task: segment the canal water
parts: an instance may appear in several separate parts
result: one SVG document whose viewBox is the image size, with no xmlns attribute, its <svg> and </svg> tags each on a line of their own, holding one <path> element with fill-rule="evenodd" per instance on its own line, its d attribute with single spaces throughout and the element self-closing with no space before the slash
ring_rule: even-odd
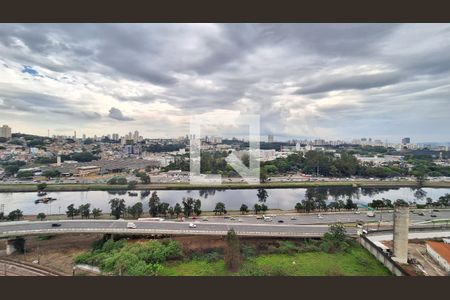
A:
<svg viewBox="0 0 450 300">
<path fill-rule="evenodd" d="M 344 200 L 350 198 L 355 202 L 361 205 L 367 204 L 374 199 L 386 198 L 391 200 L 402 199 L 419 203 L 425 203 L 427 197 L 437 200 L 441 196 L 450 193 L 450 188 L 423 188 L 424 193 L 421 199 L 416 198 L 417 189 L 411 188 L 387 188 L 383 189 L 377 188 L 325 187 L 318 188 L 266 189 L 268 196 L 265 204 L 271 209 L 292 210 L 296 204 L 310 195 L 321 197 L 327 201 Z M 58 199 L 53 202 L 45 204 L 41 203 L 35 205 L 35 201 L 38 197 L 36 192 L 26 192 L 0 193 L 0 210 L 7 214 L 12 210 L 19 209 L 25 214 L 36 214 L 44 211 L 47 215 L 65 213 L 67 206 L 73 204 L 77 207 L 82 204 L 91 203 L 91 208 L 101 208 L 105 213 L 110 211 L 108 201 L 114 198 L 124 199 L 127 205 L 132 205 L 141 200 L 146 212 L 148 208 L 148 202 L 152 191 L 134 191 L 139 195 L 131 196 L 125 191 L 120 192 L 114 191 L 85 191 L 49 192 L 47 196 Z M 257 194 L 258 190 L 254 189 L 222 190 L 210 189 L 212 190 L 156 190 L 161 202 L 167 202 L 172 206 L 181 202 L 184 197 L 191 197 L 202 201 L 202 211 L 212 211 L 218 201 L 225 203 L 227 210 L 238 210 L 242 204 L 246 204 L 251 209 L 258 200 Z"/>
</svg>

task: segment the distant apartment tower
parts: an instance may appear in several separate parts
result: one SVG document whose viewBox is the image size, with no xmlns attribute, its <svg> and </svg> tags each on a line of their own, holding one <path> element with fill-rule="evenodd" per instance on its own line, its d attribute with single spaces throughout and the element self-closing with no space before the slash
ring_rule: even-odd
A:
<svg viewBox="0 0 450 300">
<path fill-rule="evenodd" d="M 401 141 L 403 145 L 410 144 L 411 141 L 409 137 L 405 137 L 404 139 L 403 137 Z"/>
<path fill-rule="evenodd" d="M 11 128 L 7 125 L 2 125 L 4 126 L 0 127 L 0 138 L 4 138 L 9 139 L 12 137 L 11 132 Z"/>
<path fill-rule="evenodd" d="M 119 134 L 115 133 L 113 133 L 112 136 L 112 140 L 117 141 L 119 140 Z"/>
<path fill-rule="evenodd" d="M 132 138 L 134 142 L 138 142 L 139 140 L 139 132 L 137 131 L 135 131 L 133 135 L 133 138 Z"/>
<path fill-rule="evenodd" d="M 274 137 L 271 133 L 269 136 L 268 134 L 268 141 L 269 143 L 273 143 L 274 141 Z"/>
</svg>

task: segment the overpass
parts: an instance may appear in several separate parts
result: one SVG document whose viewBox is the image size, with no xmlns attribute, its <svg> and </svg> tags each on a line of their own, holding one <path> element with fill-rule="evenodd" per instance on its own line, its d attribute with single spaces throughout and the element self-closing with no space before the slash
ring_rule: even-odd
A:
<svg viewBox="0 0 450 300">
<path fill-rule="evenodd" d="M 237 235 L 244 236 L 279 237 L 321 237 L 324 233 L 328 231 L 328 225 L 323 224 L 319 225 L 290 224 L 288 225 L 276 223 L 261 224 L 229 223 L 193 222 L 197 225 L 197 228 L 189 228 L 189 222 L 163 221 L 131 221 L 138 227 L 134 229 L 128 229 L 126 226 L 129 221 L 123 220 L 62 220 L 60 221 L 36 221 L 10 222 L 0 223 L 0 238 L 20 237 L 33 235 L 52 234 L 83 233 L 124 234 L 132 234 L 145 235 L 149 234 L 184 235 L 226 235 L 228 231 L 233 228 Z M 61 227 L 52 227 L 52 223 L 60 223 Z M 350 233 L 355 234 L 356 230 L 351 228 Z"/>
</svg>

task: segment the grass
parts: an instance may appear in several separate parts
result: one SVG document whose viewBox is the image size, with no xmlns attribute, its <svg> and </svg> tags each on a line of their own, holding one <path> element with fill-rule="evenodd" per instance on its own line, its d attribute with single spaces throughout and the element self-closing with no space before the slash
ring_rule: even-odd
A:
<svg viewBox="0 0 450 300">
<path fill-rule="evenodd" d="M 236 273 L 231 273 L 225 270 L 223 258 L 214 262 L 209 262 L 204 259 L 198 259 L 182 262 L 174 262 L 165 265 L 160 275 L 165 276 L 274 276 L 391 276 L 390 272 L 369 253 L 358 245 L 352 247 L 349 252 L 332 254 L 323 252 L 313 252 L 290 254 L 270 254 L 257 256 L 243 261 L 241 269 Z"/>
<path fill-rule="evenodd" d="M 183 190 L 206 189 L 245 189 L 268 188 L 296 188 L 346 186 L 351 187 L 355 186 L 360 187 L 415 187 L 417 183 L 409 181 L 355 181 L 351 182 L 333 181 L 327 181 L 325 182 L 269 182 L 258 184 L 234 183 L 226 183 L 219 185 L 197 185 L 185 183 L 150 184 L 145 185 L 141 184 L 137 185 L 134 189 L 139 190 L 155 189 L 164 190 Z M 127 190 L 129 186 L 125 185 L 91 184 L 75 184 L 49 184 L 45 191 L 89 191 Z M 0 192 L 24 192 L 37 191 L 37 184 L 0 184 Z M 450 187 L 450 182 L 425 182 L 423 187 Z"/>
</svg>

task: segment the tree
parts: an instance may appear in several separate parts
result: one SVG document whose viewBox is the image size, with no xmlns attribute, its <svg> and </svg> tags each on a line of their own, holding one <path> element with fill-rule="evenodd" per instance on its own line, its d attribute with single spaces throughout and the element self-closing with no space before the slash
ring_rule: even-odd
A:
<svg viewBox="0 0 450 300">
<path fill-rule="evenodd" d="M 193 212 L 194 199 L 191 197 L 186 197 L 188 198 L 183 198 L 182 202 L 183 206 L 183 210 L 184 214 L 186 217 L 190 217 Z"/>
<path fill-rule="evenodd" d="M 109 179 L 107 183 L 111 185 L 126 185 L 127 183 L 127 179 L 124 177 L 119 176 L 115 176 L 110 179 Z"/>
<path fill-rule="evenodd" d="M 151 182 L 150 177 L 147 173 L 143 172 L 137 172 L 135 176 L 140 178 L 141 182 L 144 184 L 149 184 Z"/>
<path fill-rule="evenodd" d="M 222 202 L 218 202 L 217 204 L 216 202 L 215 209 L 213 211 L 216 215 L 219 214 L 219 215 L 226 214 L 227 212 L 225 208 L 225 204 Z"/>
<path fill-rule="evenodd" d="M 265 203 L 268 197 L 268 194 L 266 190 L 262 188 L 260 188 L 257 190 L 257 194 L 258 200 L 260 203 Z"/>
<path fill-rule="evenodd" d="M 131 181 L 129 182 L 128 183 L 128 189 L 135 189 L 135 188 L 138 183 L 137 181 Z"/>
<path fill-rule="evenodd" d="M 0 221 L 2 221 L 6 218 L 5 217 L 3 212 L 0 212 Z"/>
<path fill-rule="evenodd" d="M 93 218 L 95 219 L 100 216 L 101 216 L 102 210 L 97 208 L 94 208 L 92 211 Z"/>
<path fill-rule="evenodd" d="M 267 181 L 268 177 L 266 168 L 260 168 L 260 182 L 263 183 Z"/>
<path fill-rule="evenodd" d="M 43 176 L 44 176 L 48 178 L 55 178 L 60 177 L 61 173 L 60 171 L 55 169 L 50 169 L 52 170 L 47 170 L 43 172 Z"/>
<path fill-rule="evenodd" d="M 260 204 L 256 203 L 254 206 L 255 215 L 256 213 L 257 215 L 259 211 L 260 212 L 262 209 Z"/>
<path fill-rule="evenodd" d="M 194 212 L 195 215 L 200 216 L 201 212 L 202 214 L 201 205 L 201 201 L 200 199 L 196 199 L 194 202 L 193 208 Z"/>
<path fill-rule="evenodd" d="M 268 208 L 264 203 L 262 204 L 261 205 L 261 210 L 264 214 L 268 209 Z"/>
<path fill-rule="evenodd" d="M 8 214 L 8 215 L 7 219 L 11 221 L 17 220 L 19 221 L 23 216 L 23 212 L 21 210 L 17 209 L 12 211 Z"/>
<path fill-rule="evenodd" d="M 295 208 L 296 211 L 299 212 L 302 210 L 304 210 L 304 206 L 301 204 L 303 203 L 297 202 L 294 208 Z"/>
<path fill-rule="evenodd" d="M 42 221 L 46 218 L 46 214 L 44 213 L 38 213 L 36 217 L 37 217 L 38 220 Z"/>
<path fill-rule="evenodd" d="M 338 204 L 337 207 L 339 211 L 340 211 L 340 210 L 345 208 L 345 204 L 343 200 L 338 200 L 337 203 Z"/>
<path fill-rule="evenodd" d="M 304 208 L 306 212 L 314 211 L 315 209 L 315 202 L 311 199 L 305 199 L 301 201 L 302 205 Z"/>
<path fill-rule="evenodd" d="M 115 199 L 111 199 L 109 202 L 111 209 L 111 215 L 112 215 L 117 219 L 119 219 L 124 213 L 126 209 L 125 202 L 125 200 L 124 199 L 114 198 Z"/>
<path fill-rule="evenodd" d="M 134 206 L 129 206 L 127 209 L 127 213 L 131 215 L 134 218 L 138 218 L 142 215 L 143 211 L 143 206 L 141 202 L 138 202 L 133 205 Z"/>
<path fill-rule="evenodd" d="M 152 217 L 156 217 L 158 215 L 159 211 L 160 199 L 156 191 L 154 191 L 151 196 L 149 200 L 149 212 Z"/>
<path fill-rule="evenodd" d="M 248 206 L 246 204 L 242 204 L 240 208 L 241 213 L 244 214 L 248 213 L 249 209 L 248 211 Z"/>
<path fill-rule="evenodd" d="M 20 168 L 18 165 L 8 165 L 4 167 L 4 171 L 6 176 L 12 176 L 18 172 Z"/>
<path fill-rule="evenodd" d="M 91 212 L 90 208 L 90 204 L 88 202 L 87 204 L 83 204 L 79 206 L 78 210 L 83 220 L 84 217 L 85 218 L 89 219 Z"/>
<path fill-rule="evenodd" d="M 357 205 L 353 203 L 352 199 L 348 198 L 345 205 L 345 209 L 350 210 L 356 208 Z"/>
<path fill-rule="evenodd" d="M 17 178 L 21 178 L 24 179 L 28 178 L 32 178 L 34 175 L 32 171 L 18 171 L 17 176 Z"/>
<path fill-rule="evenodd" d="M 234 229 L 230 229 L 227 233 L 227 235 L 225 239 L 226 241 L 226 245 L 227 245 L 224 252 L 224 259 L 225 265 L 228 270 L 232 272 L 236 272 L 239 269 L 241 261 L 241 254 L 240 243 L 238 237 L 235 232 Z"/>
<path fill-rule="evenodd" d="M 47 188 L 47 184 L 45 183 L 41 183 L 37 185 L 37 188 L 40 192 L 41 191 Z"/>
<path fill-rule="evenodd" d="M 394 203 L 395 206 L 409 206 L 409 203 L 406 201 L 402 199 L 397 199 Z"/>
<path fill-rule="evenodd" d="M 175 214 L 174 209 L 171 205 L 168 209 L 168 214 L 169 214 L 172 219 L 174 215 Z"/>
<path fill-rule="evenodd" d="M 66 213 L 67 217 L 69 217 L 73 219 L 75 219 L 73 218 L 79 214 L 79 212 L 74 206 L 74 204 L 72 204 L 68 206 L 67 209 Z"/>
<path fill-rule="evenodd" d="M 158 211 L 159 214 L 164 216 L 165 217 L 167 216 L 168 210 L 170 205 L 168 204 L 170 203 L 163 202 L 159 204 Z"/>
<path fill-rule="evenodd" d="M 325 251 L 332 253 L 339 251 L 345 250 L 346 249 L 348 245 L 346 241 L 346 230 L 342 223 L 337 223 L 335 224 L 330 225 L 329 230 L 329 231 L 324 234 L 322 241 L 323 241 L 322 245 Z"/>
<path fill-rule="evenodd" d="M 176 203 L 174 207 L 174 213 L 176 214 L 177 218 L 178 218 L 182 211 L 181 205 L 178 203 Z"/>
</svg>

